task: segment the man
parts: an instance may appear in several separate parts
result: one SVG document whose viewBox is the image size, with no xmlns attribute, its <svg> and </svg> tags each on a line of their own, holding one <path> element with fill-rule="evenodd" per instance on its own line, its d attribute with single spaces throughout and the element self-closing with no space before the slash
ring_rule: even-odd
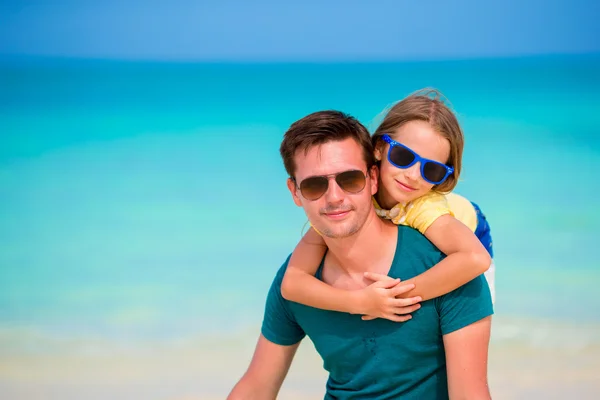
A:
<svg viewBox="0 0 600 400">
<path fill-rule="evenodd" d="M 229 399 L 275 399 L 301 340 L 307 335 L 311 338 L 329 373 L 325 399 L 490 399 L 487 383 L 487 359 L 492 309 L 489 289 L 483 277 L 479 277 L 451 293 L 423 303 L 408 322 L 398 323 L 385 320 L 362 321 L 361 316 L 316 309 L 287 301 L 281 295 L 281 282 L 288 261 L 279 270 L 268 295 L 261 334 L 249 368 L 230 394 Z M 294 123 L 286 133 L 280 151 L 289 176 L 288 187 L 296 204 L 304 209 L 311 223 L 323 236 L 329 249 L 317 274 L 318 278 L 333 286 L 350 290 L 360 289 L 371 283 L 362 277 L 366 271 L 408 279 L 435 265 L 443 256 L 425 237 L 411 228 L 394 225 L 377 217 L 370 198 L 377 191 L 377 174 L 368 132 L 358 121 L 340 112 L 325 111 L 312 114 Z"/>
</svg>

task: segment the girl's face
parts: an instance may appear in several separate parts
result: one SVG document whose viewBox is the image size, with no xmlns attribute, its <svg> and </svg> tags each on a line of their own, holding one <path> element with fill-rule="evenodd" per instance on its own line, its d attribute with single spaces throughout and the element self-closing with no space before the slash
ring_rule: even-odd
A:
<svg viewBox="0 0 600 400">
<path fill-rule="evenodd" d="M 430 191 L 434 185 L 424 180 L 421 174 L 421 163 L 418 162 L 406 169 L 398 168 L 391 164 L 387 158 L 390 145 L 382 141 L 375 148 L 375 157 L 381 161 L 380 170 L 380 182 L 377 200 L 382 208 L 389 209 L 399 203 L 407 203 L 414 200 Z M 449 141 L 432 128 L 430 124 L 424 121 L 410 121 L 389 134 L 394 140 L 408 147 L 422 157 L 446 164 L 450 153 L 450 145 Z"/>
</svg>

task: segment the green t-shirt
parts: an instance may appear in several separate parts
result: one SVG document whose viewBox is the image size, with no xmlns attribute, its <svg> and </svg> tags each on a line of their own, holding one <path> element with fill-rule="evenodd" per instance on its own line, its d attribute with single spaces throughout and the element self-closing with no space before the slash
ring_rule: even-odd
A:
<svg viewBox="0 0 600 400">
<path fill-rule="evenodd" d="M 357 315 L 317 309 L 285 300 L 281 294 L 281 283 L 289 258 L 279 270 L 268 294 L 261 334 L 268 340 L 279 345 L 291 345 L 299 342 L 306 334 L 310 337 L 324 362 L 324 367 L 329 373 L 325 399 L 444 399 L 448 397 L 445 357 L 442 335 L 455 331 L 493 314 L 493 309 L 488 285 L 484 277 L 480 276 L 452 292 L 438 298 L 421 303 L 421 308 L 412 314 L 412 319 L 402 324 L 382 319 L 364 321 Z M 415 229 L 399 225 L 396 252 L 388 275 L 406 280 L 426 271 L 445 256 Z M 323 263 L 315 275 L 320 279 Z"/>
</svg>

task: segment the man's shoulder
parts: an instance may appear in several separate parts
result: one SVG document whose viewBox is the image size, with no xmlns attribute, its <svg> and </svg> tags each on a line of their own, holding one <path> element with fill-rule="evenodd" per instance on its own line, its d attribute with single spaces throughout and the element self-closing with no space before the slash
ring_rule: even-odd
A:
<svg viewBox="0 0 600 400">
<path fill-rule="evenodd" d="M 403 252 L 404 251 L 417 252 L 426 254 L 430 254 L 433 256 L 438 257 L 443 254 L 431 241 L 417 230 L 411 227 L 402 225 L 398 225 L 399 242 L 401 242 Z"/>
<path fill-rule="evenodd" d="M 398 240 L 394 260 L 394 270 L 402 277 L 404 274 L 404 279 L 415 276 L 428 270 L 442 260 L 446 256 L 438 249 L 423 235 L 415 229 L 407 226 L 398 226 Z"/>
<path fill-rule="evenodd" d="M 278 270 L 272 283 L 267 296 L 263 321 L 261 332 L 266 339 L 274 343 L 281 345 L 289 345 L 297 343 L 304 337 L 305 333 L 296 321 L 295 316 L 290 307 L 290 302 L 282 297 L 281 290 L 281 284 L 291 256 L 291 254 Z"/>
<path fill-rule="evenodd" d="M 274 283 L 277 283 L 280 287 L 289 264 L 292 254 L 290 253 L 282 264 L 277 271 L 274 279 Z"/>
</svg>

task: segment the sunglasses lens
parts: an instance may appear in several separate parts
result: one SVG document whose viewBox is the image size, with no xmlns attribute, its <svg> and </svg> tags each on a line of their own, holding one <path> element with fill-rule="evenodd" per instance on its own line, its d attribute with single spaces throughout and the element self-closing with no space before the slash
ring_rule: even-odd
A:
<svg viewBox="0 0 600 400">
<path fill-rule="evenodd" d="M 322 196 L 326 192 L 328 188 L 328 179 L 325 177 L 319 176 L 308 178 L 302 181 L 299 186 L 303 197 L 309 200 L 316 200 Z"/>
<path fill-rule="evenodd" d="M 399 146 L 391 146 L 389 154 L 389 160 L 394 164 L 399 167 L 408 167 L 413 163 L 415 159 L 415 155 L 409 150 L 403 147 Z"/>
<path fill-rule="evenodd" d="M 443 180 L 446 175 L 446 169 L 443 165 L 431 162 L 426 162 L 423 167 L 423 177 L 428 180 L 432 183 L 439 183 Z"/>
<path fill-rule="evenodd" d="M 367 181 L 363 172 L 358 170 L 352 170 L 350 171 L 346 171 L 341 173 L 336 177 L 336 181 L 340 188 L 345 191 L 351 193 L 357 193 L 363 190 Z"/>
</svg>

